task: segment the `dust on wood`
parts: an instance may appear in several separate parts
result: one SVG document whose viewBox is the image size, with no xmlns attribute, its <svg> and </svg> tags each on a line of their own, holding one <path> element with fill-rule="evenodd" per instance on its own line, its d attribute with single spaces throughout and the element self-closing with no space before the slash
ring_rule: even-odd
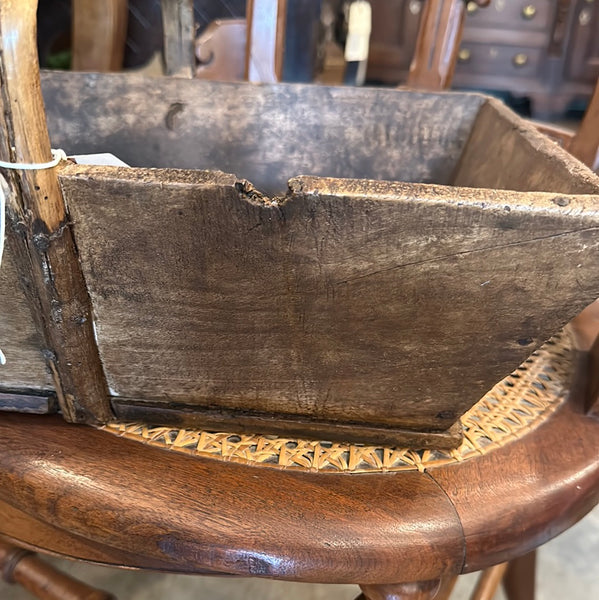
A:
<svg viewBox="0 0 599 600">
<path fill-rule="evenodd" d="M 71 211 L 82 266 L 94 306 L 99 347 L 109 386 L 120 396 L 212 410 L 247 411 L 320 422 L 354 423 L 426 431 L 445 431 L 466 409 L 599 294 L 596 266 L 599 255 L 599 216 L 594 197 L 462 189 L 428 185 L 301 177 L 292 180 L 287 197 L 270 200 L 252 197 L 235 177 L 227 174 L 69 166 L 59 177 Z"/>
<path fill-rule="evenodd" d="M 42 73 L 42 84 L 47 110 L 48 126 L 53 144 L 75 154 L 98 152 L 111 152 L 132 166 L 226 170 L 248 180 L 268 195 L 284 194 L 287 180 L 299 174 L 439 183 L 449 183 L 484 96 L 472 94 L 427 94 L 407 91 L 280 84 L 274 86 L 164 78 L 158 83 L 138 75 L 62 73 Z"/>
<path fill-rule="evenodd" d="M 457 186 L 512 190 L 524 192 L 541 191 L 569 194 L 599 194 L 599 179 L 588 169 L 555 143 L 537 131 L 533 125 L 518 117 L 497 100 L 489 99 L 480 110 L 453 179 L 453 184 Z"/>
</svg>

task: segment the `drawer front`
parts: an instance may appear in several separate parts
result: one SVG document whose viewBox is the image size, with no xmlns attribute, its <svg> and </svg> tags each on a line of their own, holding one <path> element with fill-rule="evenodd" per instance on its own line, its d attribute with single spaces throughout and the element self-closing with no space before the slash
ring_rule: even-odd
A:
<svg viewBox="0 0 599 600">
<path fill-rule="evenodd" d="M 458 62 L 456 68 L 456 73 L 465 73 L 501 76 L 533 77 L 537 75 L 542 58 L 543 52 L 540 48 L 463 43 L 458 54 Z"/>
<path fill-rule="evenodd" d="M 521 30 L 543 30 L 549 28 L 555 9 L 555 4 L 547 0 L 493 0 L 488 7 L 480 8 L 476 3 L 471 1 L 467 3 L 467 14 L 466 27 L 479 27 L 506 28 Z"/>
</svg>

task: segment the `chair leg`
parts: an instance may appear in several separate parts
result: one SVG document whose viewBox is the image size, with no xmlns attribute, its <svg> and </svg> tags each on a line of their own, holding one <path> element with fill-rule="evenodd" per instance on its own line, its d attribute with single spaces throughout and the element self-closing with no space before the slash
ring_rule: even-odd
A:
<svg viewBox="0 0 599 600">
<path fill-rule="evenodd" d="M 33 553 L 0 540 L 0 572 L 3 579 L 9 583 L 19 584 L 41 600 L 115 600 L 111 594 L 90 587 L 85 584 L 62 573 L 41 560 Z"/>
<path fill-rule="evenodd" d="M 509 563 L 503 563 L 484 570 L 479 577 L 478 581 L 470 599 L 472 600 L 492 600 L 506 572 Z"/>
<path fill-rule="evenodd" d="M 429 581 L 398 584 L 368 585 L 361 585 L 362 593 L 357 600 L 433 600 L 436 596 L 440 588 L 440 580 Z"/>
<path fill-rule="evenodd" d="M 503 580 L 504 589 L 508 600 L 534 600 L 535 596 L 536 553 L 536 550 L 509 562 L 506 573 Z"/>
<path fill-rule="evenodd" d="M 449 600 L 457 581 L 458 577 L 457 575 L 453 575 L 442 578 L 439 590 L 436 596 L 434 596 L 434 600 Z"/>
</svg>

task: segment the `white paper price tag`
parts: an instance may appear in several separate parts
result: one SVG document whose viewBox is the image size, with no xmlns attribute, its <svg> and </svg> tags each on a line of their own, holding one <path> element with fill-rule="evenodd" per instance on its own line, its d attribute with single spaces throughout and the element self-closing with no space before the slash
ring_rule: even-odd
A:
<svg viewBox="0 0 599 600">
<path fill-rule="evenodd" d="M 359 0 L 352 3 L 349 10 L 348 29 L 348 33 L 345 48 L 345 60 L 348 62 L 360 62 L 368 59 L 369 42 L 372 24 L 371 7 L 369 2 L 365 0 Z"/>
</svg>

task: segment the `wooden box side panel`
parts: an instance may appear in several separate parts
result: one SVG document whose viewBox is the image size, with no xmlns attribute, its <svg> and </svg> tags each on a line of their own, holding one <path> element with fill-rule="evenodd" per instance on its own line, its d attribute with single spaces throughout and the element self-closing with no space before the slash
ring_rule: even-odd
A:
<svg viewBox="0 0 599 600">
<path fill-rule="evenodd" d="M 64 169 L 60 181 L 73 218 L 82 267 L 94 307 L 99 351 L 114 396 L 163 402 L 166 407 L 236 410 L 262 414 L 442 431 L 583 307 L 599 295 L 596 197 L 567 197 L 568 208 L 561 207 L 563 196 L 504 193 L 393 183 L 310 178 L 292 179 L 288 197 L 269 202 L 227 174 L 72 166 Z"/>
<path fill-rule="evenodd" d="M 497 100 L 489 99 L 480 109 L 469 139 L 465 147 L 453 179 L 453 185 L 467 187 L 512 190 L 524 192 L 539 191 L 567 194 L 599 194 L 599 178 L 554 142 L 535 129 L 534 125 L 520 118 Z"/>
<path fill-rule="evenodd" d="M 0 274 L 0 347 L 6 356 L 6 365 L 0 365 L 0 394 L 8 392 L 48 392 L 53 389 L 53 382 L 42 355 L 43 345 L 41 337 L 37 332 L 12 259 L 10 247 L 5 247 Z"/>
<path fill-rule="evenodd" d="M 430 94 L 393 90 L 294 85 L 254 85 L 243 83 L 222 83 L 174 78 L 150 79 L 131 75 L 59 73 L 42 73 L 42 84 L 52 145 L 73 154 L 111 152 L 132 166 L 225 170 L 252 181 L 255 186 L 270 195 L 285 193 L 287 179 L 299 174 L 342 177 L 448 183 L 484 97 L 472 94 Z"/>
</svg>

